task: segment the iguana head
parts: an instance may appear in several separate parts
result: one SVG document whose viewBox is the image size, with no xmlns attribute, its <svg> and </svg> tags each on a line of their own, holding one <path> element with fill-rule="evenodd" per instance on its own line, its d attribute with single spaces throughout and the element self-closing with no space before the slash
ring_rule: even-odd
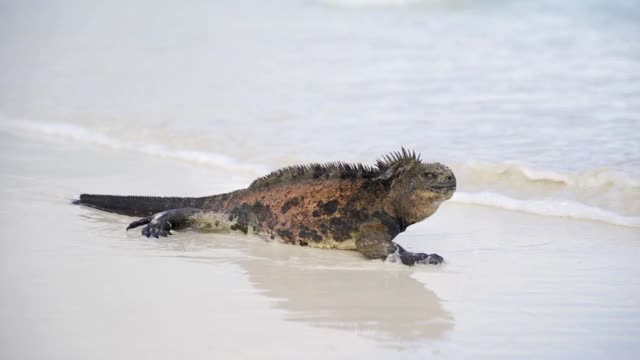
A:
<svg viewBox="0 0 640 360">
<path fill-rule="evenodd" d="M 402 149 L 402 152 L 393 154 L 378 162 L 378 166 L 383 172 L 381 176 L 390 182 L 390 190 L 385 203 L 385 211 L 397 217 L 410 224 L 426 219 L 436 211 L 441 203 L 451 198 L 456 189 L 456 179 L 451 169 L 441 163 L 421 163 L 419 156 Z"/>
</svg>

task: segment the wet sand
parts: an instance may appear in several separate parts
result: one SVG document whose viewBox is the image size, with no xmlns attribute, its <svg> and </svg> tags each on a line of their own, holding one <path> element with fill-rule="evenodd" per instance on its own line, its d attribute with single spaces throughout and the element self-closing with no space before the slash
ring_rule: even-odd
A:
<svg viewBox="0 0 640 360">
<path fill-rule="evenodd" d="M 0 132 L 0 190 L 4 205 L 0 209 L 0 250 L 3 267 L 0 273 L 0 357 L 7 359 L 166 358 L 355 358 L 395 359 L 454 358 L 633 358 L 640 350 L 640 230 L 634 228 L 447 203 L 432 217 L 401 235 L 397 241 L 413 251 L 435 252 L 445 257 L 447 264 L 439 267 L 417 266 L 412 268 L 363 259 L 358 253 L 304 248 L 264 242 L 257 238 L 231 234 L 178 233 L 167 239 L 143 239 L 137 231 L 123 231 L 130 218 L 70 205 L 68 201 L 82 192 L 123 194 L 202 195 L 227 191 L 247 185 L 254 175 L 181 163 L 177 161 L 47 139 L 29 139 Z"/>
</svg>

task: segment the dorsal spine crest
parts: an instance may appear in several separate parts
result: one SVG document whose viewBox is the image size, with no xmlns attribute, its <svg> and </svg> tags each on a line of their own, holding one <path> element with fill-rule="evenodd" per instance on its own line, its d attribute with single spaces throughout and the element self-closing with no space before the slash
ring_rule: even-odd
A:
<svg viewBox="0 0 640 360">
<path fill-rule="evenodd" d="M 268 186 L 312 179 L 359 179 L 372 180 L 378 177 L 386 170 L 399 164 L 404 164 L 410 162 L 421 162 L 420 156 L 413 151 L 409 151 L 403 147 L 400 151 L 393 152 L 378 159 L 375 166 L 366 165 L 359 163 L 332 162 L 326 163 L 316 163 L 301 165 L 288 166 L 274 171 L 267 175 L 253 181 L 248 189 L 254 189 Z"/>
</svg>

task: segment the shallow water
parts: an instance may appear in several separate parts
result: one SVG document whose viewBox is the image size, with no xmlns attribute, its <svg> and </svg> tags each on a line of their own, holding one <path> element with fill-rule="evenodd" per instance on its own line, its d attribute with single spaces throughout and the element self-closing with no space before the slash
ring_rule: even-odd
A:
<svg viewBox="0 0 640 360">
<path fill-rule="evenodd" d="M 0 345 L 2 358 L 176 358 L 226 358 L 308 356 L 403 358 L 533 358 L 633 358 L 640 333 L 639 235 L 640 216 L 640 9 L 634 1 L 425 1 L 374 0 L 165 2 L 161 5 L 143 0 L 100 4 L 65 0 L 0 4 L 0 189 L 5 205 L 0 210 L 0 248 L 5 266 L 0 274 Z M 280 166 L 315 161 L 359 161 L 367 163 L 402 146 L 417 150 L 425 160 L 450 164 L 458 179 L 458 193 L 431 218 L 412 227 L 398 239 L 406 248 L 443 254 L 449 264 L 439 268 L 411 268 L 362 260 L 356 253 L 279 246 L 244 237 L 184 232 L 164 241 L 148 240 L 122 230 L 130 219 L 67 205 L 79 192 L 166 195 L 203 195 L 234 190 Z"/>
</svg>

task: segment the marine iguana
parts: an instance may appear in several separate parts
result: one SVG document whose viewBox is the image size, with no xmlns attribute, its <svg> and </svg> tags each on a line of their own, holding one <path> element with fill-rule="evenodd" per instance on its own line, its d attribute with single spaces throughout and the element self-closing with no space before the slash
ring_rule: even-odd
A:
<svg viewBox="0 0 640 360">
<path fill-rule="evenodd" d="M 392 240 L 409 226 L 432 215 L 443 201 L 448 200 L 456 189 L 456 178 L 448 167 L 439 163 L 423 163 L 416 153 L 403 148 L 377 160 L 375 166 L 339 162 L 291 166 L 277 170 L 252 182 L 248 188 L 222 194 L 197 198 L 97 195 L 83 194 L 74 203 L 124 215 L 144 217 L 128 225 L 127 230 L 143 225 L 142 234 L 148 237 L 169 236 L 174 229 L 194 228 L 205 231 L 224 231 L 235 230 L 302 246 L 356 250 L 368 258 L 398 260 L 407 265 L 441 263 L 444 259 L 437 254 L 415 253 L 407 251 Z"/>
</svg>

